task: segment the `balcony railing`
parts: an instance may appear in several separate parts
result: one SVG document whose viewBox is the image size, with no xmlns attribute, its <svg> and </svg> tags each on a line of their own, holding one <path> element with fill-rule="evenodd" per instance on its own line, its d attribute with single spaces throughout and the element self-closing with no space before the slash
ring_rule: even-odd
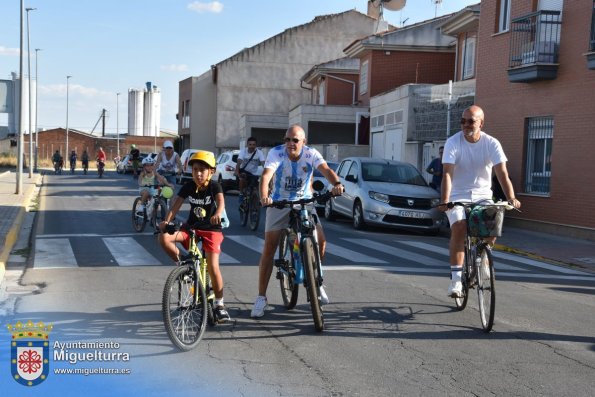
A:
<svg viewBox="0 0 595 397">
<path fill-rule="evenodd" d="M 561 24 L 560 11 L 542 10 L 516 18 L 511 21 L 511 35 L 509 65 L 508 73 L 510 82 L 527 82 L 539 80 L 555 79 L 557 74 Z"/>
</svg>

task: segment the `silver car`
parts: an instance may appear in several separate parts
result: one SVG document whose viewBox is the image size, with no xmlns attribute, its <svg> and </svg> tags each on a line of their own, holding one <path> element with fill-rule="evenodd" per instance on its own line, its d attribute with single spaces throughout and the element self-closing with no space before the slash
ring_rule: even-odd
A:
<svg viewBox="0 0 595 397">
<path fill-rule="evenodd" d="M 438 192 L 430 187 L 416 168 L 410 163 L 365 157 L 351 157 L 343 160 L 340 164 L 337 172 L 340 179 L 345 188 L 344 194 L 327 201 L 325 207 L 325 218 L 332 221 L 338 213 L 353 219 L 353 228 L 362 229 L 367 225 L 385 226 L 417 230 L 436 235 L 439 231 L 443 214 L 435 207 L 440 201 Z"/>
</svg>

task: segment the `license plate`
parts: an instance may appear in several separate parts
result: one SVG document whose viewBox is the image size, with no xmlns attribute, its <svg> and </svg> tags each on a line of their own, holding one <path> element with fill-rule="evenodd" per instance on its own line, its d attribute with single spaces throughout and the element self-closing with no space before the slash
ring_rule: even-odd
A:
<svg viewBox="0 0 595 397">
<path fill-rule="evenodd" d="M 425 213 L 414 211 L 402 210 L 398 212 L 398 216 L 410 218 L 425 218 L 427 217 Z"/>
</svg>

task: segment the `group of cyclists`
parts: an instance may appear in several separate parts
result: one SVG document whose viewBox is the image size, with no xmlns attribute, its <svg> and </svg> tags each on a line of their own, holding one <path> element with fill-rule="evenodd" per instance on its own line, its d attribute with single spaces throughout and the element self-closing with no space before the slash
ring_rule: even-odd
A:
<svg viewBox="0 0 595 397">
<path fill-rule="evenodd" d="M 56 150 L 52 157 L 52 162 L 54 166 L 55 173 L 61 173 L 64 165 L 64 159 L 59 150 Z M 71 150 L 68 158 L 70 167 L 71 174 L 75 172 L 78 156 L 75 150 Z M 96 154 L 96 160 L 98 165 L 98 169 L 105 164 L 106 159 L 106 155 L 102 147 L 99 148 Z M 84 172 L 86 174 L 88 170 L 89 166 L 89 155 L 87 151 L 88 150 L 84 150 L 81 157 L 81 165 Z"/>
</svg>

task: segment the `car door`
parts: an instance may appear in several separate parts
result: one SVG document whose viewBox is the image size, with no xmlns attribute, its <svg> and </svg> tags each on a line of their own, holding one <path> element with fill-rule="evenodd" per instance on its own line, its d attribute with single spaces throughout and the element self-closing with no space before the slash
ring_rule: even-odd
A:
<svg viewBox="0 0 595 397">
<path fill-rule="evenodd" d="M 353 161 L 349 167 L 349 169 L 346 174 L 343 182 L 345 190 L 342 196 L 344 197 L 344 208 L 345 214 L 351 216 L 353 212 L 354 203 L 358 193 L 358 182 L 361 177 L 360 166 L 358 161 Z"/>
<path fill-rule="evenodd" d="M 345 187 L 345 177 L 353 161 L 349 159 L 345 159 L 340 165 L 338 169 L 337 174 L 339 177 L 341 182 Z M 342 213 L 346 213 L 346 205 L 345 194 L 335 197 L 333 200 L 334 209 L 338 212 Z"/>
</svg>

